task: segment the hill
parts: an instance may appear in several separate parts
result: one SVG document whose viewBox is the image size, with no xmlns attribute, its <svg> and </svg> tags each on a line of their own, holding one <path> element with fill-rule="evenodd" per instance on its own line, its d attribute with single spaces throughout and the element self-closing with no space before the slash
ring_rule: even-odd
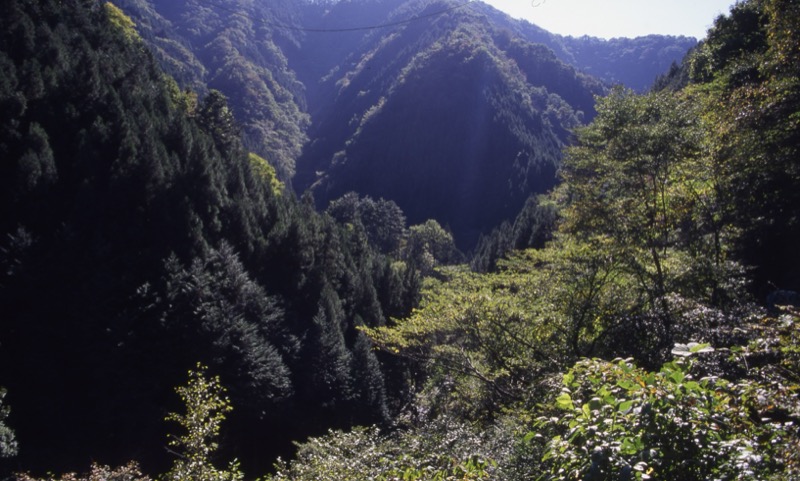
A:
<svg viewBox="0 0 800 481">
<path fill-rule="evenodd" d="M 310 134 L 313 140 L 298 161 L 297 189 L 310 187 L 321 206 L 351 190 L 396 201 L 414 224 L 431 216 L 449 227 L 462 246 L 471 247 L 480 233 L 517 212 L 531 192 L 541 192 L 553 187 L 561 148 L 569 140 L 569 130 L 593 115 L 593 94 L 603 93 L 603 86 L 559 61 L 548 49 L 516 39 L 483 23 L 485 18 L 468 10 L 457 9 L 412 23 L 353 54 L 348 63 L 358 61 L 352 70 L 332 73 L 321 86 L 333 101 L 315 115 Z M 448 4 L 431 4 L 422 14 L 440 12 Z"/>
<path fill-rule="evenodd" d="M 82 469 L 91 460 L 117 464 L 134 455 L 147 469 L 160 470 L 169 462 L 163 416 L 179 402 L 173 390 L 199 361 L 224 379 L 236 408 L 229 433 L 238 440 L 229 447 L 245 466 L 267 468 L 276 454 L 291 452 L 291 440 L 361 422 L 381 422 L 403 397 L 405 386 L 384 379 L 394 363 L 381 364 L 357 326 L 382 324 L 413 307 L 419 287 L 419 272 L 374 250 L 364 230 L 347 229 L 296 198 L 278 179 L 267 161 L 245 150 L 224 95 L 212 89 L 200 103 L 161 71 L 128 18 L 112 4 L 52 1 L 3 3 L 0 19 L 0 103 L 3 113 L 0 122 L 0 312 L 0 383 L 9 390 L 5 402 L 13 407 L 8 422 L 16 430 L 20 453 L 5 468 L 43 472 Z"/>
<path fill-rule="evenodd" d="M 525 20 L 513 19 L 506 15 L 487 5 L 477 3 L 475 9 L 490 18 L 493 24 L 508 30 L 530 42 L 543 44 L 552 50 L 560 60 L 575 67 L 579 71 L 590 75 L 609 85 L 623 85 L 636 91 L 642 93 L 650 89 L 656 77 L 666 72 L 673 63 L 679 64 L 688 51 L 697 45 L 697 39 L 681 36 L 650 35 L 634 38 L 613 38 L 608 40 L 589 36 L 576 37 L 553 34 Z"/>
<path fill-rule="evenodd" d="M 231 107 L 242 125 L 245 145 L 269 160 L 284 180 L 291 180 L 298 193 L 311 188 L 319 209 L 349 191 L 396 201 L 414 223 L 433 217 L 451 229 L 462 248 L 471 248 L 480 234 L 518 213 L 528 195 L 552 188 L 562 146 L 569 142 L 569 129 L 593 117 L 593 95 L 605 92 L 603 82 L 630 81 L 637 89 L 665 70 L 688 49 L 689 40 L 663 37 L 610 42 L 561 38 L 509 17 L 481 3 L 375 0 L 261 3 L 218 0 L 210 3 L 122 0 L 119 5 L 131 16 L 163 65 L 184 85 L 203 91 L 206 86 L 219 89 L 231 99 Z"/>
</svg>

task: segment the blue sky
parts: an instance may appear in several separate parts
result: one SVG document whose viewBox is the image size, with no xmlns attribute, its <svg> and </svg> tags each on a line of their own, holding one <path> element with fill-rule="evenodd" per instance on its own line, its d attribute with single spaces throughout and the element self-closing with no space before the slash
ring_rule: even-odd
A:
<svg viewBox="0 0 800 481">
<path fill-rule="evenodd" d="M 553 33 L 576 36 L 589 35 L 603 38 L 622 37 L 633 37 L 651 34 L 686 35 L 700 39 L 704 37 L 708 28 L 719 14 L 727 13 L 735 1 L 726 0 L 513 0 L 482 0 L 516 18 L 523 18 Z"/>
</svg>

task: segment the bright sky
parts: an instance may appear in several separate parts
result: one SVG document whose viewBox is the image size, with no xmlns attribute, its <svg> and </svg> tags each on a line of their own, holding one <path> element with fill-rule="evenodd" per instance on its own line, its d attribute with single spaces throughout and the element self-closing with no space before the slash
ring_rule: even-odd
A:
<svg viewBox="0 0 800 481">
<path fill-rule="evenodd" d="M 727 14 L 730 7 L 736 2 L 731 0 L 482 0 L 516 18 L 523 18 L 553 33 L 575 36 L 587 35 L 604 38 L 621 37 L 633 37 L 652 34 L 685 35 L 700 39 L 705 37 L 708 29 L 719 14 Z"/>
</svg>

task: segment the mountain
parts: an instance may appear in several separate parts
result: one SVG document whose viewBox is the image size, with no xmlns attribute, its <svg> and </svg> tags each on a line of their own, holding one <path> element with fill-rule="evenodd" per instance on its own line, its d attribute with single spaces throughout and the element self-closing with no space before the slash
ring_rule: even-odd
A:
<svg viewBox="0 0 800 481">
<path fill-rule="evenodd" d="M 12 406 L 8 421 L 20 445 L 19 454 L 0 468 L 44 472 L 82 469 L 91 461 L 116 464 L 135 457 L 147 470 L 162 470 L 169 460 L 164 416 L 180 403 L 173 389 L 199 361 L 223 379 L 236 410 L 229 419 L 230 451 L 249 469 L 266 470 L 276 455 L 291 453 L 291 442 L 331 428 L 383 421 L 402 402 L 405 386 L 388 375 L 397 362 L 381 362 L 358 327 L 385 324 L 390 316 L 404 315 L 417 303 L 419 272 L 374 250 L 364 230 L 340 225 L 278 182 L 274 168 L 242 145 L 236 123 L 223 95 L 211 89 L 200 102 L 191 92 L 183 92 L 158 66 L 131 21 L 116 6 L 89 1 L 10 1 L 0 6 L 0 340 L 0 384 L 9 392 L 2 407 Z M 397 216 L 400 231 L 405 228 L 402 215 Z"/>
<path fill-rule="evenodd" d="M 627 38 L 615 38 L 606 40 L 590 37 L 564 37 L 563 42 L 567 47 L 582 71 L 612 84 L 620 84 L 640 92 L 644 92 L 651 88 L 656 77 L 665 72 L 674 64 L 680 63 L 688 51 L 698 43 L 693 37 L 649 35 L 631 39 Z"/>
<path fill-rule="evenodd" d="M 617 86 L 594 105 L 590 94 L 602 84 L 558 59 L 552 50 L 499 28 L 463 4 L 369 3 L 272 4 L 271 17 L 244 19 L 226 3 L 164 6 L 156 37 L 171 40 L 173 21 L 191 24 L 187 11 L 200 16 L 173 51 L 198 60 L 187 73 L 200 91 L 185 90 L 158 66 L 173 54 L 149 48 L 144 17 L 134 21 L 115 5 L 91 0 L 5 0 L 0 12 L 0 478 L 55 480 L 244 479 L 286 480 L 395 479 L 631 479 L 637 474 L 672 479 L 799 479 L 800 361 L 798 354 L 800 263 L 795 241 L 800 235 L 800 30 L 800 7 L 792 0 L 744 0 L 717 20 L 707 39 L 645 95 Z M 518 216 L 480 243 L 470 269 L 457 251 L 452 235 L 433 219 L 411 227 L 397 202 L 349 191 L 319 212 L 310 191 L 298 199 L 269 162 L 244 145 L 234 109 L 248 106 L 206 85 L 205 53 L 225 54 L 218 75 L 242 73 L 242 85 L 259 85 L 263 72 L 245 56 L 262 52 L 244 34 L 255 25 L 267 26 L 262 44 L 280 52 L 274 63 L 285 67 L 263 98 L 300 86 L 282 108 L 308 117 L 306 153 L 318 148 L 321 169 L 310 177 L 314 193 L 331 197 L 353 185 L 421 189 L 401 202 L 451 215 L 453 232 L 471 234 L 467 208 L 481 221 L 558 170 L 561 181 L 549 194 L 528 198 Z M 349 18 L 380 24 L 298 30 L 286 22 Z M 303 60 L 312 36 L 329 54 Z M 594 118 L 571 139 L 565 127 Z M 562 160 L 552 150 L 569 142 Z M 240 29 L 217 23 L 224 15 Z M 215 467 L 236 458 L 227 471 Z"/>
<path fill-rule="evenodd" d="M 641 95 L 619 87 L 598 101 L 594 122 L 576 132 L 576 142 L 565 151 L 557 189 L 526 204 L 522 214 L 482 244 L 472 266 L 478 273 L 459 267 L 447 268 L 424 290 L 422 304 L 409 316 L 367 333 L 385 350 L 420 361 L 423 374 L 415 414 L 398 430 L 387 434 L 371 428 L 327 435 L 301 444 L 296 460 L 280 464 L 269 481 L 312 481 L 340 479 L 626 480 L 639 479 L 800 479 L 800 396 L 798 239 L 800 223 L 800 3 L 795 0 L 743 0 L 717 19 L 706 40 L 658 84 L 664 88 Z"/>
<path fill-rule="evenodd" d="M 300 191 L 309 186 L 321 205 L 350 191 L 392 199 L 403 209 L 412 224 L 431 217 L 449 226 L 460 245 L 469 247 L 483 230 L 489 229 L 500 219 L 515 215 L 531 192 L 542 192 L 553 186 L 561 148 L 568 140 L 570 129 L 593 114 L 593 94 L 603 93 L 603 86 L 559 61 L 547 48 L 527 43 L 491 28 L 482 17 L 462 8 L 440 13 L 448 4 L 431 4 L 419 14 L 428 16 L 370 43 L 352 55 L 345 65 L 357 64 L 349 70 L 333 72 L 321 86 L 335 100 L 316 114 L 310 133 L 313 140 L 299 160 L 295 185 Z"/>
<path fill-rule="evenodd" d="M 569 142 L 569 130 L 593 117 L 593 96 L 605 92 L 604 82 L 629 81 L 634 88 L 642 88 L 683 54 L 693 41 L 666 37 L 625 40 L 572 39 L 555 36 L 525 22 L 515 20 L 479 2 L 466 4 L 450 1 L 357 0 L 333 2 L 255 2 L 219 0 L 202 4 L 187 1 L 119 0 L 119 5 L 129 14 L 165 69 L 174 74 L 181 84 L 202 92 L 208 86 L 225 92 L 241 125 L 246 146 L 270 161 L 284 180 L 291 180 L 297 191 L 311 190 L 319 208 L 350 191 L 397 202 L 413 224 L 434 218 L 451 229 L 461 248 L 472 248 L 479 234 L 514 216 L 531 193 L 544 192 L 554 185 L 561 147 Z"/>
<path fill-rule="evenodd" d="M 164 2 L 141 0 L 122 0 L 115 2 L 135 23 L 137 30 L 153 52 L 164 70 L 182 86 L 203 95 L 209 89 L 219 90 L 227 96 L 231 107 L 242 128 L 242 141 L 248 149 L 267 159 L 276 169 L 280 178 L 286 180 L 293 176 L 295 159 L 308 139 L 305 133 L 308 122 L 302 85 L 287 65 L 287 59 L 276 43 L 282 34 L 292 33 L 272 28 L 278 22 L 290 22 L 296 9 L 291 1 L 260 2 L 222 1 L 202 4 L 183 0 Z"/>
<path fill-rule="evenodd" d="M 91 458 L 115 463 L 134 456 L 146 466 L 165 465 L 163 411 L 176 403 L 172 389 L 199 360 L 225 380 L 237 409 L 231 418 L 236 441 L 228 448 L 248 466 L 269 463 L 272 455 L 291 451 L 290 442 L 328 428 L 383 421 L 405 401 L 401 367 L 375 353 L 358 328 L 379 326 L 412 310 L 419 298 L 421 264 L 402 251 L 404 239 L 425 257 L 424 236 L 435 237 L 453 254 L 452 238 L 434 222 L 409 232 L 404 223 L 420 224 L 433 216 L 452 231 L 460 245 L 469 247 L 481 232 L 518 213 L 529 194 L 551 188 L 569 130 L 594 116 L 593 95 L 606 91 L 600 82 L 562 61 L 548 48 L 493 25 L 488 17 L 460 3 L 398 1 L 314 3 L 217 0 L 209 2 L 121 0 L 117 3 L 9 0 L 0 9 L 0 273 L 0 378 L 21 448 L 15 464 L 38 469 L 79 469 Z M 316 211 L 312 195 L 296 198 L 287 181 L 312 192 L 319 207 L 354 190 L 361 193 L 365 220 L 343 220 Z M 393 229 L 382 229 L 377 219 L 390 214 Z"/>
<path fill-rule="evenodd" d="M 656 77 L 668 71 L 672 63 L 679 64 L 688 51 L 697 45 L 697 38 L 681 36 L 650 35 L 633 38 L 618 37 L 607 40 L 589 36 L 576 37 L 553 34 L 525 20 L 513 19 L 491 7 L 481 3 L 476 3 L 474 8 L 491 19 L 493 23 L 533 43 L 541 43 L 551 49 L 559 59 L 581 71 L 612 85 L 620 84 L 641 93 L 651 88 Z"/>
</svg>

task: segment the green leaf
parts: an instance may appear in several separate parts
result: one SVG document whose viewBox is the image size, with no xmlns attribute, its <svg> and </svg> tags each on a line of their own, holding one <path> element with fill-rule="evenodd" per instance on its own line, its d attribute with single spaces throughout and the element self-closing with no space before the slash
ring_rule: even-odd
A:
<svg viewBox="0 0 800 481">
<path fill-rule="evenodd" d="M 573 402 L 569 393 L 563 393 L 556 398 L 556 407 L 563 410 L 573 410 L 574 406 Z"/>
<path fill-rule="evenodd" d="M 689 391 L 696 391 L 700 389 L 700 385 L 698 382 L 694 381 L 689 381 L 682 385 Z"/>
<path fill-rule="evenodd" d="M 620 448 L 620 453 L 624 455 L 633 455 L 639 452 L 638 440 L 634 438 L 624 438 L 621 443 Z"/>
<path fill-rule="evenodd" d="M 705 343 L 701 343 L 703 344 L 691 342 L 688 345 L 691 352 L 694 353 L 702 353 L 713 352 L 714 348 L 709 345 L 711 344 Z"/>
</svg>

